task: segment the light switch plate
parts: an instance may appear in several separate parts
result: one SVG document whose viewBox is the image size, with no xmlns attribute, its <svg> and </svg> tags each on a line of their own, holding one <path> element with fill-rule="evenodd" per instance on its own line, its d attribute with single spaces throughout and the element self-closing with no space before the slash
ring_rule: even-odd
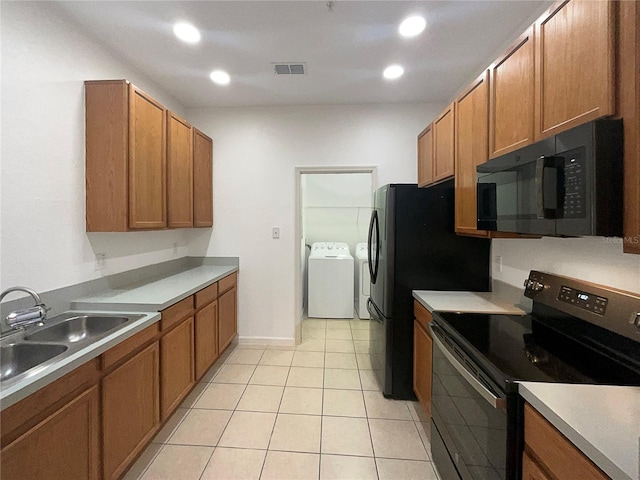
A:
<svg viewBox="0 0 640 480">
<path fill-rule="evenodd" d="M 273 227 L 272 230 L 272 238 L 275 239 L 279 239 L 280 237 L 280 228 L 278 227 Z"/>
</svg>

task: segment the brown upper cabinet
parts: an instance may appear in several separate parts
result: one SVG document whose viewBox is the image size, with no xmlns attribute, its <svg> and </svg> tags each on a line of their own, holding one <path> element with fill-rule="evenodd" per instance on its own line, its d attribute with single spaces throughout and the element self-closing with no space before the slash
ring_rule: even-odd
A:
<svg viewBox="0 0 640 480">
<path fill-rule="evenodd" d="M 454 115 L 454 104 L 452 103 L 428 126 L 418 135 L 418 187 L 424 187 L 452 178 L 455 172 L 454 145 L 455 130 Z"/>
<path fill-rule="evenodd" d="M 615 37 L 616 1 L 571 0 L 558 2 L 518 39 L 510 49 L 490 66 L 491 80 L 489 137 L 490 159 L 502 155 L 583 123 L 615 113 Z"/>
<path fill-rule="evenodd" d="M 432 123 L 418 135 L 418 186 L 421 187 L 427 186 L 433 182 L 433 132 Z"/>
<path fill-rule="evenodd" d="M 490 105 L 489 140 L 490 156 L 495 157 L 512 151 L 527 145 L 533 142 L 534 132 L 534 51 L 533 28 L 529 28 L 515 43 L 510 49 L 490 66 Z"/>
<path fill-rule="evenodd" d="M 133 229 L 150 229 L 166 227 L 166 109 L 152 98 L 131 84 L 129 86 L 129 227 Z"/>
<path fill-rule="evenodd" d="M 213 143 L 212 139 L 197 129 L 193 127 L 193 145 L 194 193 L 193 200 L 194 212 L 193 227 L 211 227 L 213 223 L 212 159 L 212 147 Z"/>
<path fill-rule="evenodd" d="M 640 180 L 640 113 L 640 2 L 619 2 L 618 61 L 617 82 L 617 115 L 623 119 L 624 133 L 624 210 L 624 252 L 640 254 Z"/>
<path fill-rule="evenodd" d="M 90 232 L 120 232 L 134 230 L 194 227 L 194 204 L 197 213 L 207 218 L 203 221 L 195 214 L 196 226 L 211 226 L 212 213 L 212 191 L 211 140 L 203 134 L 194 138 L 193 129 L 185 120 L 170 112 L 156 100 L 125 80 L 85 81 L 86 135 L 86 229 Z M 207 138 L 209 143 L 200 141 L 200 137 Z M 194 182 L 194 167 L 198 178 Z"/>
<path fill-rule="evenodd" d="M 194 164 L 193 151 L 193 141 L 192 127 L 183 119 L 171 112 L 167 111 L 167 174 L 168 224 L 169 228 L 193 227 L 193 168 Z"/>
<path fill-rule="evenodd" d="M 439 115 L 433 123 L 433 182 L 438 182 L 453 177 L 455 172 L 454 154 L 455 148 L 455 144 L 454 140 L 455 134 L 454 109 L 454 104 L 452 103 Z"/>
<path fill-rule="evenodd" d="M 617 2 L 604 1 L 573 0 L 558 3 L 535 23 L 536 69 L 535 136 L 537 140 L 595 119 L 615 113 L 615 10 Z"/>
<path fill-rule="evenodd" d="M 488 70 L 455 100 L 455 231 L 460 234 L 485 237 L 489 237 L 489 232 L 477 230 L 476 166 L 488 160 L 489 75 Z"/>
</svg>

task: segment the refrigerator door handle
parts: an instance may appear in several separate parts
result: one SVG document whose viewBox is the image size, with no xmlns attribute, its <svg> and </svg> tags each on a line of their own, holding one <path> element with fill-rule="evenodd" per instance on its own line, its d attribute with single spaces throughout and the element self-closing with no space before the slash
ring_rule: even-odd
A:
<svg viewBox="0 0 640 480">
<path fill-rule="evenodd" d="M 368 310 L 370 314 L 370 318 L 375 321 L 382 324 L 383 322 L 381 318 L 380 318 L 374 305 L 371 299 L 369 298 L 367 302 L 367 310 Z"/>
<path fill-rule="evenodd" d="M 375 284 L 377 279 L 378 265 L 379 258 L 378 257 L 377 246 L 379 242 L 379 237 L 378 214 L 376 210 L 373 209 L 369 227 L 368 240 L 368 254 L 369 260 L 368 264 L 369 268 L 369 272 L 371 277 L 371 283 Z M 376 255 L 374 259 L 372 247 L 373 245 L 372 239 L 373 240 L 374 229 L 375 227 Z"/>
</svg>

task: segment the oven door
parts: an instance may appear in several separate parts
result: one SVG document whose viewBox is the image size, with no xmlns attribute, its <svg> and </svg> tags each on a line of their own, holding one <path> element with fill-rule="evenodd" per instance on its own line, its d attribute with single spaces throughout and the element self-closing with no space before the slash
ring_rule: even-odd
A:
<svg viewBox="0 0 640 480">
<path fill-rule="evenodd" d="M 497 388 L 490 388 L 482 382 L 490 383 L 484 378 L 479 380 L 479 369 L 471 363 L 458 347 L 454 347 L 439 327 L 431 325 L 433 344 L 432 435 L 432 455 L 435 463 L 442 475 L 448 474 L 453 480 L 453 471 L 457 472 L 457 478 L 465 480 L 490 479 L 507 479 L 507 428 L 506 395 L 501 393 L 496 394 Z"/>
</svg>

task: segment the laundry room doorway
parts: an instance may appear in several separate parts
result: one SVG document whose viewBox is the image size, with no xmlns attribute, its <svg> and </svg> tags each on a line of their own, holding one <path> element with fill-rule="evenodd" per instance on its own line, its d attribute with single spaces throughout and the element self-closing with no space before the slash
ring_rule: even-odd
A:
<svg viewBox="0 0 640 480">
<path fill-rule="evenodd" d="M 327 320 L 341 320 L 345 322 L 359 318 L 354 310 L 360 290 L 355 282 L 362 278 L 358 274 L 357 250 L 360 245 L 360 258 L 367 239 L 373 196 L 377 183 L 377 166 L 360 167 L 296 167 L 296 232 L 298 240 L 296 250 L 296 310 L 299 314 L 299 320 L 296 326 L 296 342 L 300 343 L 308 332 L 307 338 L 321 334 L 315 329 L 324 327 Z"/>
</svg>

